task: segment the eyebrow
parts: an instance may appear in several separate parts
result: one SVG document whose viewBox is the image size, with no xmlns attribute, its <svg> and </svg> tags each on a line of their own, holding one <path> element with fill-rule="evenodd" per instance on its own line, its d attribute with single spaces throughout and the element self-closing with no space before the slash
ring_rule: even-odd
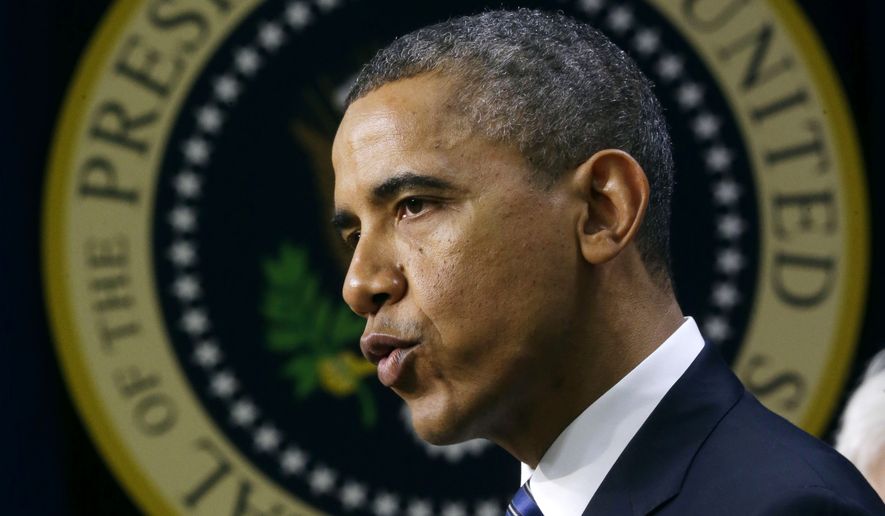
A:
<svg viewBox="0 0 885 516">
<path fill-rule="evenodd" d="M 435 177 L 420 174 L 413 172 L 403 172 L 392 176 L 375 186 L 372 190 L 372 196 L 375 202 L 378 203 L 389 200 L 399 195 L 404 191 L 414 188 L 419 188 L 437 190 L 451 190 L 455 189 L 453 184 L 445 180 Z"/>
<path fill-rule="evenodd" d="M 380 204 L 394 198 L 411 189 L 419 188 L 440 191 L 449 191 L 457 189 L 455 185 L 443 179 L 411 172 L 401 172 L 386 179 L 372 188 L 371 193 L 373 203 Z M 345 229 L 356 226 L 358 219 L 354 214 L 346 210 L 336 210 L 331 220 L 332 226 L 340 232 Z"/>
</svg>

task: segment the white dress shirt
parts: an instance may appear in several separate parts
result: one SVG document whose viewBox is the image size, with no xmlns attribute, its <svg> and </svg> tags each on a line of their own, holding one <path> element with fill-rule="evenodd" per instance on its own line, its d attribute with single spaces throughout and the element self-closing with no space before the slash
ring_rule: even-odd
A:
<svg viewBox="0 0 885 516">
<path fill-rule="evenodd" d="M 703 338 L 693 318 L 687 316 L 681 326 L 651 354 L 589 406 L 561 433 L 542 457 L 537 468 L 533 470 L 526 464 L 522 464 L 522 484 L 530 478 L 530 488 L 536 502 L 545 516 L 572 516 L 581 515 L 607 474 L 633 437 L 665 395 L 692 363 L 703 347 Z"/>
</svg>

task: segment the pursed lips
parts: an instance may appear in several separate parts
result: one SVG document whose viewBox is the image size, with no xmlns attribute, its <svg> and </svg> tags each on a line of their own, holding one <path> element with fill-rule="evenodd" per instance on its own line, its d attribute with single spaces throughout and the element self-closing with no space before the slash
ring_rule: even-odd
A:
<svg viewBox="0 0 885 516">
<path fill-rule="evenodd" d="M 395 384 L 402 372 L 404 360 L 412 349 L 421 343 L 417 340 L 406 340 L 390 335 L 378 333 L 370 333 L 360 338 L 360 348 L 366 359 L 378 366 L 378 377 L 381 383 L 389 387 Z"/>
<path fill-rule="evenodd" d="M 361 337 L 360 342 L 360 348 L 365 358 L 376 365 L 384 358 L 390 355 L 395 349 L 412 347 L 418 344 L 418 341 L 412 340 L 404 340 L 391 335 L 376 333 L 371 333 Z"/>
</svg>

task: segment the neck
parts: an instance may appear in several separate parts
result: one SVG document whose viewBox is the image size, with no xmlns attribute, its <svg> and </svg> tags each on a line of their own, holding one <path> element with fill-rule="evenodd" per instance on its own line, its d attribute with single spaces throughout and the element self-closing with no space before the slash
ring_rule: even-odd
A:
<svg viewBox="0 0 885 516">
<path fill-rule="evenodd" d="M 544 374 L 532 391 L 533 399 L 521 402 L 504 421 L 508 423 L 490 438 L 523 463 L 535 469 L 544 454 L 564 429 L 592 403 L 618 382 L 662 344 L 683 323 L 683 314 L 672 292 L 657 285 L 645 274 L 636 275 L 628 271 L 616 278 L 609 274 L 588 291 L 594 293 L 594 300 L 587 300 L 592 310 L 584 318 L 583 331 L 573 339 L 574 345 L 564 347 L 560 357 L 549 369 L 563 374 Z"/>
</svg>

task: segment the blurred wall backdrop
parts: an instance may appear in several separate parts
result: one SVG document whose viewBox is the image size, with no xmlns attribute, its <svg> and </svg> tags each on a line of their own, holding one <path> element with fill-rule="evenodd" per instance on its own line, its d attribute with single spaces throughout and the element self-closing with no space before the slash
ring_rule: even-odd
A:
<svg viewBox="0 0 885 516">
<path fill-rule="evenodd" d="M 328 225 L 332 177 L 328 154 L 344 96 L 359 65 L 398 34 L 448 17 L 492 7 L 521 5 L 561 10 L 596 25 L 632 55 L 655 84 L 668 115 L 675 144 L 678 179 L 674 205 L 674 272 L 679 299 L 747 385 L 765 404 L 821 438 L 831 440 L 844 399 L 867 360 L 884 344 L 882 164 L 883 6 L 873 1 L 556 0 L 525 2 L 463 0 L 423 5 L 405 1 L 123 0 L 113 2 L 6 2 L 0 9 L 4 157 L 0 337 L 3 344 L 4 512 L 15 514 L 133 514 L 137 513 L 498 515 L 517 482 L 516 462 L 483 440 L 436 448 L 414 438 L 402 407 L 357 354 L 361 324 L 338 299 L 345 260 Z"/>
</svg>

